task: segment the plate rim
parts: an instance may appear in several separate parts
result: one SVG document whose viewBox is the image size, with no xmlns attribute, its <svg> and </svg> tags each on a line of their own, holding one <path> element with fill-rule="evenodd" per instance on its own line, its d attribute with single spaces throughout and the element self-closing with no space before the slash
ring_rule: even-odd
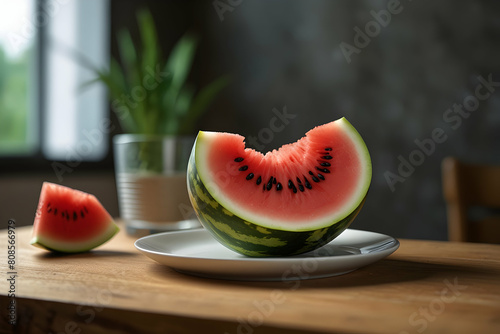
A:
<svg viewBox="0 0 500 334">
<path fill-rule="evenodd" d="M 144 248 L 139 246 L 138 243 L 145 242 L 145 240 L 150 239 L 163 237 L 167 235 L 199 233 L 206 233 L 212 238 L 215 243 L 219 243 L 216 239 L 212 237 L 207 229 L 202 227 L 194 229 L 164 232 L 153 234 L 139 238 L 134 243 L 134 245 L 140 252 L 164 256 L 186 259 L 209 261 L 238 262 L 242 261 L 249 262 L 294 262 L 300 260 L 315 259 L 321 261 L 331 260 L 333 258 L 339 259 L 364 257 L 390 251 L 389 255 L 395 252 L 400 246 L 400 241 L 396 238 L 382 233 L 356 229 L 349 228 L 344 231 L 338 236 L 323 247 L 334 241 L 347 231 L 352 231 L 364 233 L 371 235 L 377 235 L 389 238 L 392 242 L 394 244 L 379 251 L 375 251 L 370 253 L 348 254 L 341 255 L 321 256 L 316 256 L 300 257 L 301 254 L 295 256 L 279 257 L 248 257 L 244 256 L 239 258 L 207 258 L 177 254 L 170 252 L 162 252 Z M 221 244 L 223 247 L 237 255 L 242 255 L 233 251 Z"/>
</svg>

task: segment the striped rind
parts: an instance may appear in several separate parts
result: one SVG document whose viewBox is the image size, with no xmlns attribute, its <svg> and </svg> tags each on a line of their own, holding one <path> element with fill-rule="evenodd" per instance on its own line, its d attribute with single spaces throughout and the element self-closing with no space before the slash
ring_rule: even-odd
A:
<svg viewBox="0 0 500 334">
<path fill-rule="evenodd" d="M 256 257 L 285 256 L 295 255 L 311 251 L 328 243 L 345 230 L 355 218 L 363 206 L 364 198 L 351 213 L 339 221 L 334 220 L 327 226 L 313 230 L 305 231 L 287 231 L 268 228 L 243 219 L 219 203 L 211 194 L 201 179 L 196 166 L 196 142 L 189 160 L 187 177 L 189 197 L 196 213 L 203 226 L 223 245 L 232 250 L 247 256 Z"/>
<path fill-rule="evenodd" d="M 119 230 L 119 228 L 113 220 L 106 222 L 107 229 L 90 239 L 79 241 L 71 241 L 57 240 L 41 234 L 36 235 L 31 239 L 30 244 L 43 249 L 64 253 L 76 253 L 85 252 L 97 247 L 111 239 Z"/>
<path fill-rule="evenodd" d="M 358 188 L 355 192 L 356 195 L 352 196 L 353 200 L 351 204 L 350 208 L 347 208 L 347 212 L 358 209 L 360 205 L 362 206 L 364 202 L 371 183 L 372 173 L 372 167 L 371 158 L 367 147 L 363 139 L 359 133 L 351 123 L 344 117 L 338 120 L 339 124 L 345 129 L 345 132 L 351 139 L 356 148 L 356 150 L 360 157 L 365 170 L 360 175 L 360 180 L 358 183 Z"/>
</svg>

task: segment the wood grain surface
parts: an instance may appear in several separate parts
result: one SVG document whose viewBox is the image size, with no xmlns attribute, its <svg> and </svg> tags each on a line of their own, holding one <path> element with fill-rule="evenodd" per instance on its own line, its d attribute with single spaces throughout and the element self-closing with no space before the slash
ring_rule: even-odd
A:
<svg viewBox="0 0 500 334">
<path fill-rule="evenodd" d="M 145 257 L 136 250 L 133 244 L 135 240 L 122 231 L 108 243 L 89 253 L 70 255 L 57 255 L 30 246 L 31 227 L 23 227 L 16 230 L 17 249 L 15 293 L 17 325 L 9 325 L 8 308 L 12 298 L 8 298 L 7 234 L 5 230 L 0 231 L 0 266 L 2 275 L 0 289 L 0 333 L 7 333 L 239 333 L 453 333 L 500 333 L 500 245 L 407 240 L 400 240 L 401 248 L 386 259 L 345 275 L 322 279 L 281 282 L 242 282 L 199 278 L 178 273 Z"/>
</svg>

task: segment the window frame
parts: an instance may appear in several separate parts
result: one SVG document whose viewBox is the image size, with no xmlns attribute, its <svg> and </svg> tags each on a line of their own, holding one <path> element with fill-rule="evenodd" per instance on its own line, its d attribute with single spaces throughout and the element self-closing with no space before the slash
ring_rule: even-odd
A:
<svg viewBox="0 0 500 334">
<path fill-rule="evenodd" d="M 105 134 L 107 138 L 108 149 L 104 157 L 98 161 L 86 161 L 70 162 L 63 160 L 50 160 L 45 157 L 42 150 L 42 142 L 46 133 L 46 117 L 47 113 L 45 109 L 46 95 L 46 88 L 44 84 L 47 73 L 46 63 L 47 45 L 47 25 L 39 25 L 34 35 L 33 52 L 31 62 L 33 67 L 32 80 L 33 84 L 29 86 L 28 98 L 30 98 L 29 108 L 35 108 L 29 113 L 36 116 L 36 120 L 37 136 L 35 137 L 37 144 L 33 151 L 29 153 L 16 155 L 7 153 L 0 155 L 0 174 L 32 171 L 33 172 L 55 172 L 55 165 L 64 165 L 72 169 L 76 169 L 84 171 L 89 170 L 113 170 L 113 162 L 112 137 L 115 133 L 113 132 Z M 41 12 L 48 0 L 34 0 L 34 7 L 37 12 Z M 115 116 L 111 111 L 108 102 L 106 108 L 112 124 L 118 124 Z M 106 46 L 111 50 L 111 45 Z"/>
</svg>

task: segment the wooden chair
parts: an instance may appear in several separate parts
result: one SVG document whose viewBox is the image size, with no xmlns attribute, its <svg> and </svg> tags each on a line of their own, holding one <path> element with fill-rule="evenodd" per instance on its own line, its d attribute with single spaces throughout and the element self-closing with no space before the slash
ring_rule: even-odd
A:
<svg viewBox="0 0 500 334">
<path fill-rule="evenodd" d="M 443 160 L 442 166 L 442 170 L 444 197 L 447 203 L 448 225 L 449 241 L 495 243 L 500 243 L 500 217 L 499 213 L 500 205 L 500 166 L 492 166 L 465 164 L 452 157 L 448 157 Z M 493 209 L 493 215 L 489 216 L 473 221 L 470 218 L 470 208 L 480 207 Z"/>
</svg>

